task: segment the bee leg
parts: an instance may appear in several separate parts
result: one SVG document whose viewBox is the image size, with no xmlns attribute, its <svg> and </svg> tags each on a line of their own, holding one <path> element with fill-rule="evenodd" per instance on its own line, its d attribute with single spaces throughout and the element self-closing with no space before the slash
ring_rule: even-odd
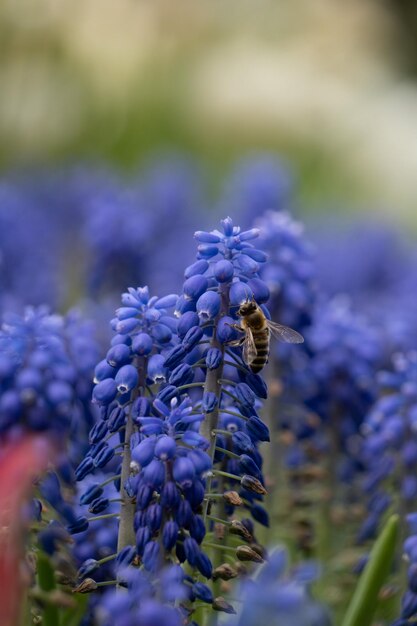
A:
<svg viewBox="0 0 417 626">
<path fill-rule="evenodd" d="M 240 324 L 231 324 L 226 322 L 225 325 L 227 325 L 232 328 L 241 332 L 245 332 L 245 329 L 240 326 L 238 325 Z"/>
</svg>

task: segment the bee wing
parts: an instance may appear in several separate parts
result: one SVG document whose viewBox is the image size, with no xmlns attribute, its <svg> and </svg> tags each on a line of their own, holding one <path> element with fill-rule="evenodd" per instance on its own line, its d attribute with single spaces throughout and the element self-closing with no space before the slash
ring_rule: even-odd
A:
<svg viewBox="0 0 417 626">
<path fill-rule="evenodd" d="M 257 351 L 255 343 L 252 332 L 249 328 L 245 328 L 245 338 L 243 346 L 243 358 L 246 364 L 250 365 L 253 361 L 257 355 Z"/>
<path fill-rule="evenodd" d="M 279 324 L 270 320 L 267 320 L 267 325 L 270 331 L 271 335 L 281 341 L 289 343 L 303 343 L 304 339 L 302 335 L 293 329 L 284 325 Z"/>
</svg>

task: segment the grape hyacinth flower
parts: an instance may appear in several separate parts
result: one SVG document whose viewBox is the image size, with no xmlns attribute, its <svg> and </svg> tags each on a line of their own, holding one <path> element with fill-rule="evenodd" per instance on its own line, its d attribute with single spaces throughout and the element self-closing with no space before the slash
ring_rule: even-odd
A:
<svg viewBox="0 0 417 626">
<path fill-rule="evenodd" d="M 267 211 L 261 218 L 255 221 L 255 225 L 260 231 L 259 244 L 262 250 L 267 254 L 268 262 L 263 265 L 260 274 L 261 278 L 267 285 L 270 292 L 269 305 L 273 318 L 297 329 L 301 329 L 311 323 L 311 317 L 317 291 L 312 247 L 305 238 L 303 225 L 292 218 L 290 214 L 284 211 L 277 212 Z"/>
<path fill-rule="evenodd" d="M 50 314 L 47 308 L 28 308 L 23 316 L 13 314 L 5 317 L 0 333 L 0 436 L 4 439 L 15 439 L 27 432 L 44 432 L 58 444 L 72 438 L 76 442 L 95 422 L 95 412 L 89 401 L 92 387 L 91 377 L 98 352 L 92 325 L 74 313 L 69 313 L 66 317 Z"/>
<path fill-rule="evenodd" d="M 148 289 L 131 289 L 122 296 L 122 304 L 111 323 L 115 334 L 106 358 L 96 366 L 93 400 L 100 408 L 102 420 L 97 423 L 90 435 L 91 448 L 75 472 L 79 481 L 121 454 L 121 465 L 90 497 L 87 492 L 81 499 L 98 515 L 89 520 L 84 514 L 70 530 L 75 533 L 86 530 L 85 524 L 114 515 L 106 513 L 109 499 L 104 488 L 112 481 L 120 485 L 121 508 L 119 513 L 118 556 L 115 560 L 114 576 L 119 585 L 125 583 L 119 557 L 123 554 L 123 566 L 141 563 L 153 581 L 168 565 L 175 565 L 191 591 L 177 610 L 187 611 L 195 598 L 219 611 L 216 599 L 219 581 L 211 588 L 210 579 L 218 580 L 231 578 L 226 554 L 242 561 L 262 562 L 266 552 L 257 542 L 254 521 L 267 526 L 269 517 L 261 502 L 265 491 L 259 445 L 270 437 L 259 415 L 260 404 L 267 394 L 266 386 L 260 374 L 253 374 L 243 360 L 240 347 L 233 344 L 240 338 L 236 329 L 239 305 L 264 294 L 258 301 L 266 316 L 265 299 L 266 287 L 257 274 L 265 259 L 252 243 L 258 234 L 257 230 L 242 231 L 228 218 L 222 221 L 222 231 L 197 232 L 198 250 L 197 261 L 187 268 L 181 296 L 150 297 Z M 238 518 L 233 514 L 236 506 L 246 507 L 253 518 Z M 180 564 L 186 562 L 194 574 L 186 576 Z M 206 531 L 214 531 L 213 539 L 206 540 Z M 175 306 L 175 318 L 167 311 Z M 232 567 L 234 577 L 239 572 Z"/>
<path fill-rule="evenodd" d="M 361 458 L 365 469 L 362 487 L 367 497 L 368 514 L 359 532 L 358 538 L 359 542 L 375 537 L 381 517 L 390 505 L 394 505 L 401 512 L 411 511 L 417 498 L 417 480 L 415 474 L 417 463 L 417 353 L 411 352 L 405 354 L 397 354 L 393 357 L 392 370 L 381 370 L 378 375 L 379 396 L 366 416 L 362 428 L 364 438 L 361 453 Z"/>
</svg>

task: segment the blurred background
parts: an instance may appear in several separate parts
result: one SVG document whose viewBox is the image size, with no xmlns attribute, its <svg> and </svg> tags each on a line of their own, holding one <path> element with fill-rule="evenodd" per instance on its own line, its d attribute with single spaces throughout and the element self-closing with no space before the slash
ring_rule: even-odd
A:
<svg viewBox="0 0 417 626">
<path fill-rule="evenodd" d="M 4 0 L 0 5 L 0 165 L 3 175 L 0 203 L 4 231 L 17 229 L 6 221 L 37 191 L 38 214 L 64 212 L 64 203 L 73 230 L 81 219 L 78 209 L 94 174 L 96 187 L 108 187 L 113 176 L 129 177 L 131 182 L 152 163 L 169 174 L 187 170 L 188 182 L 176 196 L 183 215 L 184 234 L 187 238 L 195 225 L 216 206 L 223 214 L 231 211 L 228 192 L 244 174 L 245 163 L 261 158 L 258 177 L 269 176 L 281 190 L 281 202 L 291 186 L 291 204 L 302 219 L 319 216 L 319 232 L 325 222 L 338 231 L 348 231 L 347 221 L 366 215 L 372 224 L 388 223 L 412 233 L 416 230 L 417 170 L 417 8 L 414 0 L 326 0 L 281 2 L 240 0 L 200 2 L 189 0 L 40 0 Z M 136 200 L 130 201 L 141 204 L 144 216 L 153 210 L 146 193 Z M 30 184 L 24 200 L 9 197 L 24 187 Z M 67 294 L 57 304 L 61 307 L 77 299 Z M 21 217 L 21 229 L 27 232 L 27 212 L 27 206 Z M 68 245 L 82 254 L 79 240 L 73 238 Z M 94 211 L 90 201 L 83 210 L 90 218 Z M 46 233 L 38 218 L 36 222 L 41 240 Z M 99 227 L 94 223 L 85 228 L 96 236 Z M 384 240 L 380 246 L 389 254 L 392 244 Z M 249 192 L 241 183 L 239 194 L 246 197 Z M 43 241 L 43 256 L 53 243 Z M 334 223 L 335 214 L 346 221 Z M 31 299 L 53 301 L 48 296 Z M 42 194 L 37 182 L 43 177 Z M 196 180 L 204 191 L 199 196 Z M 361 245 L 366 254 L 367 237 Z M 257 217 L 254 204 L 251 217 Z"/>
</svg>

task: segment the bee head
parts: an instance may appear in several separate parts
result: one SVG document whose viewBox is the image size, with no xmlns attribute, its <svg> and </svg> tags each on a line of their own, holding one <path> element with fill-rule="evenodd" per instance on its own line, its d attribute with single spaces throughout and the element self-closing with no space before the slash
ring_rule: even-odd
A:
<svg viewBox="0 0 417 626">
<path fill-rule="evenodd" d="M 241 316 L 245 316 L 249 315 L 253 313 L 257 310 L 257 306 L 256 302 L 254 300 L 250 301 L 247 301 L 241 304 L 238 311 L 238 315 Z"/>
</svg>

